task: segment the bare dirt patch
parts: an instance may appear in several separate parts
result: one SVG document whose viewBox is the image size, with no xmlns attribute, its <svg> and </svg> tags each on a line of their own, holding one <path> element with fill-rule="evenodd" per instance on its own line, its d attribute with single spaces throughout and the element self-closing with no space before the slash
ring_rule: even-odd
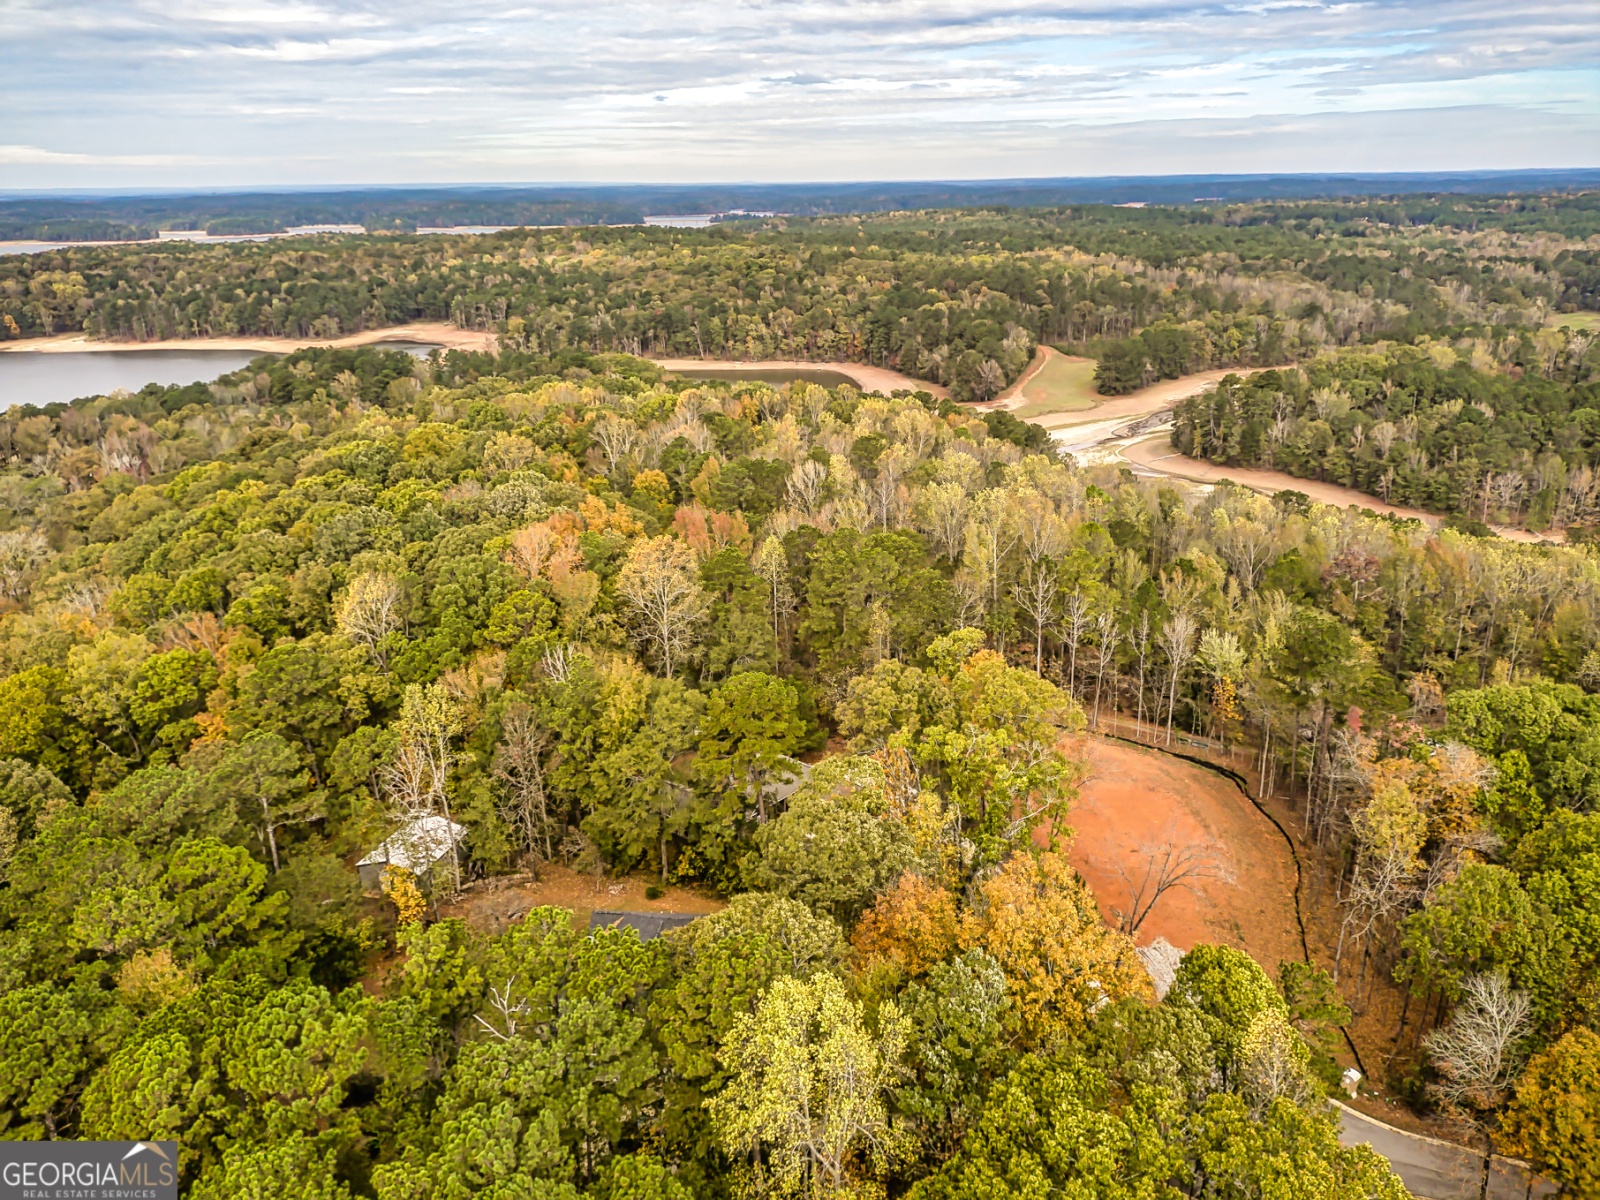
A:
<svg viewBox="0 0 1600 1200">
<path fill-rule="evenodd" d="M 1201 483 L 1214 483 L 1226 480 L 1268 495 L 1283 490 L 1298 491 L 1318 503 L 1343 507 L 1356 506 L 1403 518 L 1420 520 L 1434 528 L 1442 522 L 1440 516 L 1411 508 L 1384 503 L 1376 497 L 1341 485 L 1302 478 L 1271 470 L 1224 466 L 1188 457 L 1175 451 L 1165 434 L 1124 447 L 1122 458 L 1149 471 Z M 1542 534 L 1516 528 L 1492 525 L 1495 533 L 1512 540 L 1529 542 L 1562 541 L 1563 537 L 1553 532 Z"/>
<path fill-rule="evenodd" d="M 669 371 L 691 371 L 697 369 L 746 369 L 768 371 L 828 370 L 850 377 L 863 391 L 890 394 L 895 390 L 924 391 L 939 397 L 949 396 L 946 388 L 928 381 L 920 380 L 887 368 L 851 362 L 796 360 L 763 360 L 747 361 L 716 359 L 651 358 L 652 362 Z"/>
<path fill-rule="evenodd" d="M 1181 759 L 1092 735 L 1081 744 L 1091 772 L 1068 819 L 1076 833 L 1069 858 L 1092 887 L 1108 921 L 1116 923 L 1115 909 L 1129 906 L 1129 886 L 1118 868 L 1133 876 L 1144 871 L 1144 847 L 1170 841 L 1178 846 L 1212 844 L 1218 849 L 1228 877 L 1198 880 L 1191 888 L 1174 888 L 1162 897 L 1136 934 L 1141 945 L 1162 937 L 1184 951 L 1200 943 L 1222 943 L 1243 950 L 1274 975 L 1280 961 L 1304 959 L 1295 913 L 1295 864 L 1281 833 L 1228 779 Z"/>
<path fill-rule="evenodd" d="M 724 908 L 727 902 L 699 889 L 668 885 L 657 899 L 648 899 L 645 890 L 658 884 L 652 875 L 631 875 L 619 878 L 581 874 L 564 866 L 548 864 L 541 868 L 537 879 L 525 874 L 482 880 L 468 886 L 458 902 L 440 906 L 441 917 L 458 917 L 486 934 L 498 934 L 539 906 L 554 906 L 572 910 L 576 924 L 586 929 L 590 915 L 597 910 L 708 914 Z"/>
<path fill-rule="evenodd" d="M 1098 400 L 1091 409 L 1078 412 L 1060 412 L 1035 418 L 1032 422 L 1048 429 L 1058 429 L 1087 422 L 1144 416 L 1172 407 L 1178 402 L 1205 391 L 1230 374 L 1244 376 L 1254 373 L 1252 369 L 1222 368 L 1162 381 L 1123 396 Z"/>
</svg>

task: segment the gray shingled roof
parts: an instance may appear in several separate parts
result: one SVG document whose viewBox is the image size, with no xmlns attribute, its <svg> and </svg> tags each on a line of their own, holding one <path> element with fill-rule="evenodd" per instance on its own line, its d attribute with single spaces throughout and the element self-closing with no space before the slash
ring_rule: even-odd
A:
<svg viewBox="0 0 1600 1200">
<path fill-rule="evenodd" d="M 698 918 L 701 914 L 658 912 L 632 912 L 609 910 L 592 912 L 589 924 L 589 930 L 612 926 L 626 926 L 636 930 L 641 941 L 647 941 L 669 930 L 683 926 Z"/>
</svg>

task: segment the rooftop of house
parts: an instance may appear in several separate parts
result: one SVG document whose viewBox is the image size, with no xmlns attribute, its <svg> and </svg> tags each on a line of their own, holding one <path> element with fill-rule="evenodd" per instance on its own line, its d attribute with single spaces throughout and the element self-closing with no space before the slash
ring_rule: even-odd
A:
<svg viewBox="0 0 1600 1200">
<path fill-rule="evenodd" d="M 413 871 L 425 869 L 448 853 L 452 845 L 460 841 L 465 832 L 464 827 L 435 814 L 417 819 L 396 832 L 358 862 L 357 866 L 390 865 Z"/>
<path fill-rule="evenodd" d="M 618 926 L 630 927 L 636 930 L 641 941 L 647 941 L 669 930 L 686 925 L 704 914 L 659 912 L 631 912 L 612 910 L 602 910 L 591 913 L 589 925 L 591 931 L 600 928 Z"/>
</svg>

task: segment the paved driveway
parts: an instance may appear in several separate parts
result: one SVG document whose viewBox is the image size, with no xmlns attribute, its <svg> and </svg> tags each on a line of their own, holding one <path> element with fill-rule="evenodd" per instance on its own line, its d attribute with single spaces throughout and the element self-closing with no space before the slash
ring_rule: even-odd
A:
<svg viewBox="0 0 1600 1200">
<path fill-rule="evenodd" d="M 1483 1194 L 1484 1155 L 1468 1148 L 1399 1131 L 1339 1103 L 1341 1123 L 1340 1142 L 1347 1146 L 1365 1142 L 1389 1160 L 1395 1171 L 1414 1196 L 1428 1200 L 1480 1200 Z"/>
</svg>

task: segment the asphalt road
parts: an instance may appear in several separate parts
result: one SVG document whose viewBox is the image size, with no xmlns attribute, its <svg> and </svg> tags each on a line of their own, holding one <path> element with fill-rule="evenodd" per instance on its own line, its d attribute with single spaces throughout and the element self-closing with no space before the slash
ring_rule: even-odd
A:
<svg viewBox="0 0 1600 1200">
<path fill-rule="evenodd" d="M 1340 1104 L 1338 1108 L 1341 1120 L 1340 1142 L 1347 1146 L 1365 1142 L 1389 1160 L 1395 1171 L 1414 1196 L 1428 1200 L 1480 1200 L 1483 1193 L 1485 1163 L 1483 1154 L 1465 1147 L 1397 1130 Z"/>
</svg>

